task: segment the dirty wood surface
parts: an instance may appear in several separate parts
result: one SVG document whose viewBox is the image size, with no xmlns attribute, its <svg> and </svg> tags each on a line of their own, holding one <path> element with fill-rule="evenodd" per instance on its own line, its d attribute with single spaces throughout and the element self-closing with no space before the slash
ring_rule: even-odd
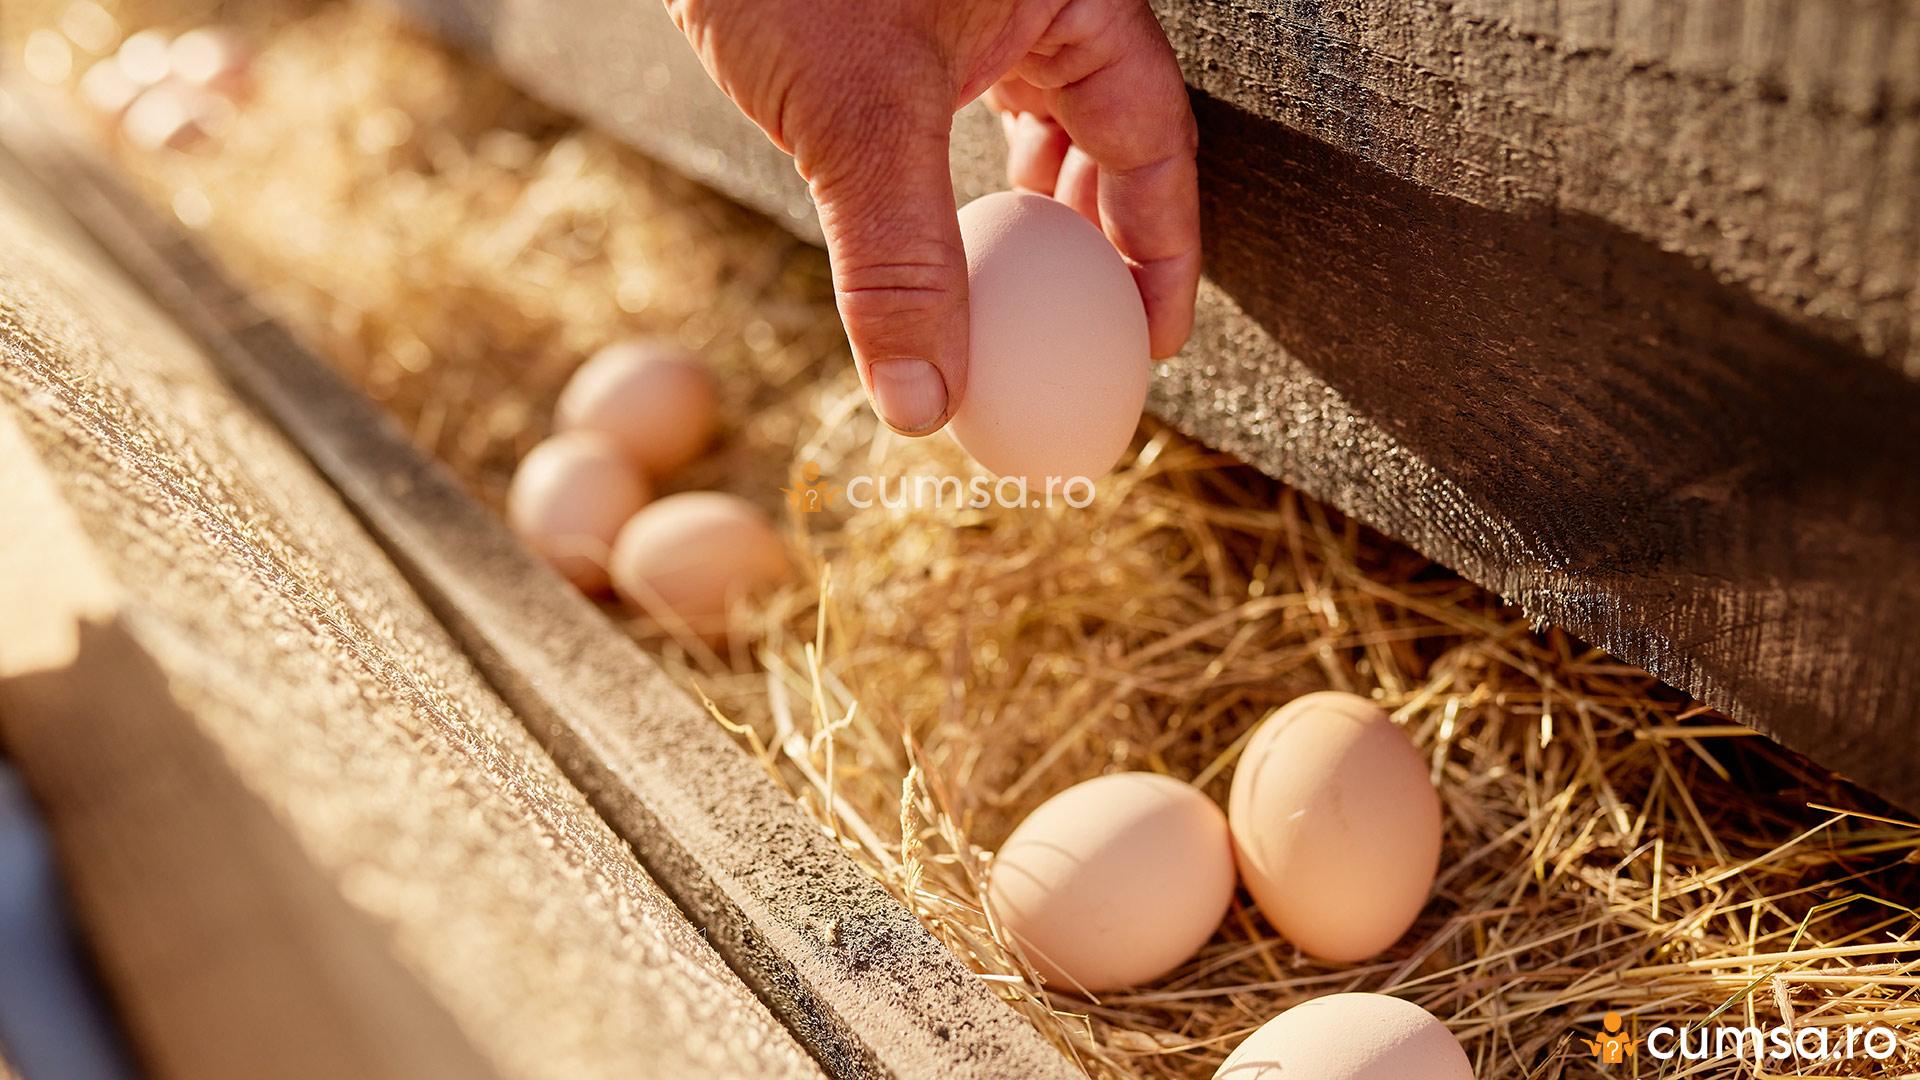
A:
<svg viewBox="0 0 1920 1080">
<path fill-rule="evenodd" d="M 3 154 L 0 161 L 0 441 L 0 739 L 46 813 L 82 928 L 144 1064 L 155 1078 L 400 1077 L 820 1077 L 807 1052 L 725 965 L 491 690 L 336 495 L 286 440 L 240 401 L 193 344 L 122 277 Z"/>
<path fill-rule="evenodd" d="M 1182 356 L 1158 368 L 1149 408 L 1181 429 L 1361 518 L 1462 574 L 1895 800 L 1920 807 L 1920 778 L 1905 764 L 1920 702 L 1920 384 L 1920 2 L 1739 4 L 1716 0 L 1462 0 L 1417 4 L 1156 0 L 1200 116 L 1205 269 L 1197 332 Z M 805 187 L 783 156 L 716 91 L 659 6 L 606 0 L 395 0 L 453 38 L 486 53 L 529 89 L 817 240 Z M 955 117 L 953 176 L 961 200 L 1002 186 L 998 129 L 976 104 Z"/>
<path fill-rule="evenodd" d="M 422 455 L 379 409 L 253 307 L 192 242 L 154 216 L 95 166 L 39 129 L 16 127 L 10 135 L 100 240 L 210 352 L 223 373 L 252 398 L 336 487 L 495 688 L 712 944 L 835 1076 L 876 1080 L 1063 1080 L 1081 1074 L 846 855 L 818 824 L 598 610 L 522 549 L 497 518 L 469 496 L 443 467 Z"/>
</svg>

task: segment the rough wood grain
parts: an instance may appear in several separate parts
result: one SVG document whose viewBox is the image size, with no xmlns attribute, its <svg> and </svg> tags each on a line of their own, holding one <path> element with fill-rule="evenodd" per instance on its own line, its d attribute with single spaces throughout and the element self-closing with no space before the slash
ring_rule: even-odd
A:
<svg viewBox="0 0 1920 1080">
<path fill-rule="evenodd" d="M 242 404 L 198 352 L 0 155 L 0 502 L 0 735 L 49 819 L 84 928 L 145 1063 L 155 1077 L 516 1077 L 817 1077 L 818 1066 L 703 940 L 491 691 L 336 496 L 284 439 Z"/>
<path fill-rule="evenodd" d="M 1916 0 L 1780 3 L 1721 0 L 1469 0 L 1331 5 L 1311 0 L 1154 0 L 1183 65 L 1202 126 L 1203 224 L 1207 255 L 1198 331 L 1182 357 L 1159 368 L 1149 407 L 1179 428 L 1329 502 L 1894 800 L 1920 807 L 1920 780 L 1907 753 L 1920 713 L 1920 483 L 1912 478 L 1920 431 L 1920 7 Z M 797 174 L 712 86 L 659 9 L 611 0 L 398 0 L 433 24 L 455 21 L 528 88 L 818 239 Z M 1001 185 L 998 134 L 974 106 L 955 118 L 954 179 L 963 200 Z"/>
<path fill-rule="evenodd" d="M 1238 0 L 1226 4 L 1154 0 L 1192 87 L 1211 98 L 1320 141 L 1417 188 L 1519 216 L 1581 215 L 1661 250 L 1684 254 L 1767 309 L 1920 379 L 1920 3 L 1908 0 L 1778 2 L 1729 0 L 1463 0 L 1417 3 Z M 1228 144 L 1245 130 L 1211 140 Z"/>
<path fill-rule="evenodd" d="M 444 468 L 423 456 L 378 409 L 250 304 L 193 243 L 155 220 L 133 198 L 69 152 L 43 141 L 31 153 L 91 229 L 213 354 L 224 372 L 271 416 L 347 499 L 489 679 L 711 942 L 836 1076 L 877 1080 L 1066 1080 L 1079 1072 L 885 892 L 605 616 L 523 550 L 497 518 L 465 494 Z"/>
</svg>

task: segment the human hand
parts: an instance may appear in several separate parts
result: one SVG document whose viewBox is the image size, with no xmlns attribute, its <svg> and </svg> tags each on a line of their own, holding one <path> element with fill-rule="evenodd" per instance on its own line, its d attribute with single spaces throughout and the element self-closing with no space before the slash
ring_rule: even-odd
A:
<svg viewBox="0 0 1920 1080">
<path fill-rule="evenodd" d="M 864 383 L 881 419 L 901 434 L 928 435 L 944 425 L 965 394 L 968 350 L 967 272 L 949 174 L 949 137 L 953 112 L 984 93 L 1007 125 L 1010 183 L 1062 199 L 1100 226 L 1131 268 L 1147 313 L 1153 357 L 1172 356 L 1190 334 L 1200 263 L 1195 123 L 1174 54 L 1144 0 L 665 0 L 714 80 L 794 161 L 812 191 L 828 246 L 838 305 Z"/>
</svg>

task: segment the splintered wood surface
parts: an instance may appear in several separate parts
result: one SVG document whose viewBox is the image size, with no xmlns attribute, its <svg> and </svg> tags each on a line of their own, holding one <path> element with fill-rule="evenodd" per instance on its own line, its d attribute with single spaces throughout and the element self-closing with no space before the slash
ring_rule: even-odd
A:
<svg viewBox="0 0 1920 1080">
<path fill-rule="evenodd" d="M 5 157 L 0 161 L 0 433 L 0 738 L 45 812 L 90 946 L 147 1069 L 157 1078 L 360 1077 L 820 1077 L 808 1054 L 712 950 L 490 689 L 331 489 L 284 438 L 237 399 L 194 346 L 123 279 Z"/>
<path fill-rule="evenodd" d="M 1462 0 L 1421 5 L 1160 1 L 1155 6 L 1186 71 L 1200 125 L 1206 275 L 1195 337 L 1181 357 L 1158 367 L 1149 407 L 1179 428 L 1353 514 L 1453 569 L 1898 802 L 1920 807 L 1920 781 L 1906 755 L 1920 701 L 1920 347 L 1920 3 L 1734 5 L 1712 0 L 1671 3 Z M 541 0 L 397 0 L 400 6 L 488 56 L 528 88 L 817 241 L 805 188 L 787 160 L 716 90 L 659 5 Z M 953 176 L 962 200 L 1003 185 L 998 128 L 976 104 L 955 117 Z"/>
</svg>

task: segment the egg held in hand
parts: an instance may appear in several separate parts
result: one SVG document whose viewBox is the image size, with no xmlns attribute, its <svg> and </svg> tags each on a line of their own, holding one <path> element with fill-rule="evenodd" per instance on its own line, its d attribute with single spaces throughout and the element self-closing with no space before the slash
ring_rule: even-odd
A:
<svg viewBox="0 0 1920 1080">
<path fill-rule="evenodd" d="M 1317 998 L 1292 1008 L 1257 1029 L 1240 1044 L 1215 1073 L 1215 1080 L 1474 1080 L 1470 1062 L 1456 1039 L 1440 1021 L 1416 1004 L 1381 994 L 1343 993 Z"/>
<path fill-rule="evenodd" d="M 1131 271 L 1100 230 L 1063 203 L 1029 192 L 1002 192 L 976 199 L 958 211 L 969 271 L 970 351 L 965 390 L 948 426 L 954 437 L 980 464 L 1000 477 L 1024 477 L 1029 490 L 1042 490 L 1049 478 L 1098 480 L 1124 455 L 1144 408 L 1151 364 L 1147 316 Z"/>
<path fill-rule="evenodd" d="M 565 430 L 594 430 L 612 437 L 626 447 L 638 467 L 651 476 L 663 476 L 694 461 L 712 440 L 716 428 L 717 392 L 712 376 L 695 355 L 673 343 L 654 338 L 619 342 L 603 348 L 577 370 L 563 389 L 556 406 L 557 425 Z"/>
<path fill-rule="evenodd" d="M 521 462 L 511 482 L 507 499 L 507 518 L 512 529 L 527 546 L 583 591 L 596 592 L 608 587 L 612 544 L 621 527 L 647 503 L 651 493 L 646 479 L 633 466 L 621 445 L 594 432 L 569 432 L 542 441 Z"/>
<path fill-rule="evenodd" d="M 1068 788 L 1034 810 L 1003 844 L 992 865 L 987 899 L 997 920 L 1013 935 L 1028 959 L 1054 990 L 1103 991 L 1142 984 L 1163 976 L 1191 958 L 1213 934 L 1230 903 L 1235 882 L 1233 854 L 1225 817 L 1213 802 L 1189 784 L 1158 774 L 1135 772 L 1104 776 Z"/>
<path fill-rule="evenodd" d="M 738 600 L 786 582 L 792 574 L 787 549 L 770 519 L 758 507 L 736 496 L 707 490 L 669 495 L 649 505 L 621 528 L 613 546 L 612 573 L 615 589 L 625 599 L 669 630 L 686 630 L 713 645 L 726 638 L 729 611 Z"/>
<path fill-rule="evenodd" d="M 1406 735 L 1382 709 L 1358 695 L 1328 691 L 1296 698 L 1263 721 L 1241 753 L 1230 790 L 1228 813 L 1243 882 L 1272 927 L 1307 953 L 1329 961 L 1360 961 L 1376 955 L 1404 935 L 1424 906 L 1436 876 L 1442 843 L 1441 809 L 1424 760 Z"/>
</svg>

